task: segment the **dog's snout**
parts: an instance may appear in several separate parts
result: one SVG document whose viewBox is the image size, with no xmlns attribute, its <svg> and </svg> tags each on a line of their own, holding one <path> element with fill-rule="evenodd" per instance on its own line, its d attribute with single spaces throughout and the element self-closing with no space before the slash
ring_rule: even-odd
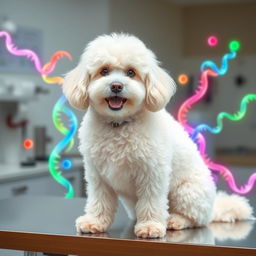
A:
<svg viewBox="0 0 256 256">
<path fill-rule="evenodd" d="M 115 93 L 120 93 L 123 89 L 123 84 L 119 82 L 112 82 L 111 85 L 111 91 Z"/>
</svg>

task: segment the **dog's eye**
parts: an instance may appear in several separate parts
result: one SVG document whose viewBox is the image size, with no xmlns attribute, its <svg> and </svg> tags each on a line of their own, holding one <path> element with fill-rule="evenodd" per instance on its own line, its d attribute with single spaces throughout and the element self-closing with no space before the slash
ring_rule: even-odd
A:
<svg viewBox="0 0 256 256">
<path fill-rule="evenodd" d="M 127 71 L 127 76 L 132 77 L 134 77 L 136 74 L 134 70 L 130 69 Z"/>
<path fill-rule="evenodd" d="M 109 74 L 109 69 L 107 68 L 103 68 L 100 73 L 102 76 L 105 76 Z"/>
</svg>

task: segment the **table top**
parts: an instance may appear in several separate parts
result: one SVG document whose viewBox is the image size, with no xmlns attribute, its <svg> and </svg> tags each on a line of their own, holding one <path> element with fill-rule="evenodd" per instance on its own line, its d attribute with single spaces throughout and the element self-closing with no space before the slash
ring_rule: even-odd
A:
<svg viewBox="0 0 256 256">
<path fill-rule="evenodd" d="M 84 255 L 144 255 L 150 253 L 150 255 L 168 255 L 175 252 L 182 256 L 187 254 L 200 256 L 215 255 L 256 255 L 256 226 L 254 221 L 250 221 L 233 223 L 213 223 L 204 228 L 190 229 L 179 231 L 168 231 L 166 236 L 162 239 L 140 239 L 135 237 L 133 230 L 134 226 L 134 222 L 128 218 L 121 204 L 118 210 L 114 223 L 109 229 L 107 233 L 97 234 L 77 235 L 75 229 L 75 219 L 82 214 L 86 199 L 82 198 L 65 199 L 60 197 L 39 197 L 23 196 L 0 200 L 0 248 L 55 253 L 66 253 Z"/>
</svg>

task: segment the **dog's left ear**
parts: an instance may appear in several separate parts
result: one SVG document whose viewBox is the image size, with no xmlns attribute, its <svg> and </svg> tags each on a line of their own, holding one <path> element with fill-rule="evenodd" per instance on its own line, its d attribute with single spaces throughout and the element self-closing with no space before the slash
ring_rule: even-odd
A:
<svg viewBox="0 0 256 256">
<path fill-rule="evenodd" d="M 176 90 L 176 85 L 174 81 L 167 72 L 163 70 L 163 69 L 156 65 L 149 71 L 149 72 L 146 76 L 145 82 L 146 88 L 146 92 L 145 105 L 148 110 L 152 112 L 154 112 L 158 111 L 166 106 L 170 99 L 174 94 Z"/>
</svg>

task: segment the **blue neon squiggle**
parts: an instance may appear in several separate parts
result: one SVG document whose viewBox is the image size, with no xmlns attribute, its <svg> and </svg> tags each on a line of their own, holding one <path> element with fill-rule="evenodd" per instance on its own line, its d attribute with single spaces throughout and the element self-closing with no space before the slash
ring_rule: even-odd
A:
<svg viewBox="0 0 256 256">
<path fill-rule="evenodd" d="M 195 141 L 199 133 L 203 131 L 208 131 L 214 134 L 217 134 L 221 132 L 222 128 L 223 127 L 212 127 L 206 124 L 201 124 L 197 126 L 193 132 L 192 136 L 190 137 Z"/>
<path fill-rule="evenodd" d="M 236 53 L 237 52 L 233 51 L 232 52 L 225 54 L 222 59 L 222 64 L 220 68 L 212 61 L 208 60 L 205 61 L 201 64 L 201 68 L 200 68 L 202 72 L 208 68 L 209 68 L 215 72 L 219 74 L 217 75 L 223 75 L 227 72 L 228 68 L 228 61 L 236 57 Z"/>
</svg>

